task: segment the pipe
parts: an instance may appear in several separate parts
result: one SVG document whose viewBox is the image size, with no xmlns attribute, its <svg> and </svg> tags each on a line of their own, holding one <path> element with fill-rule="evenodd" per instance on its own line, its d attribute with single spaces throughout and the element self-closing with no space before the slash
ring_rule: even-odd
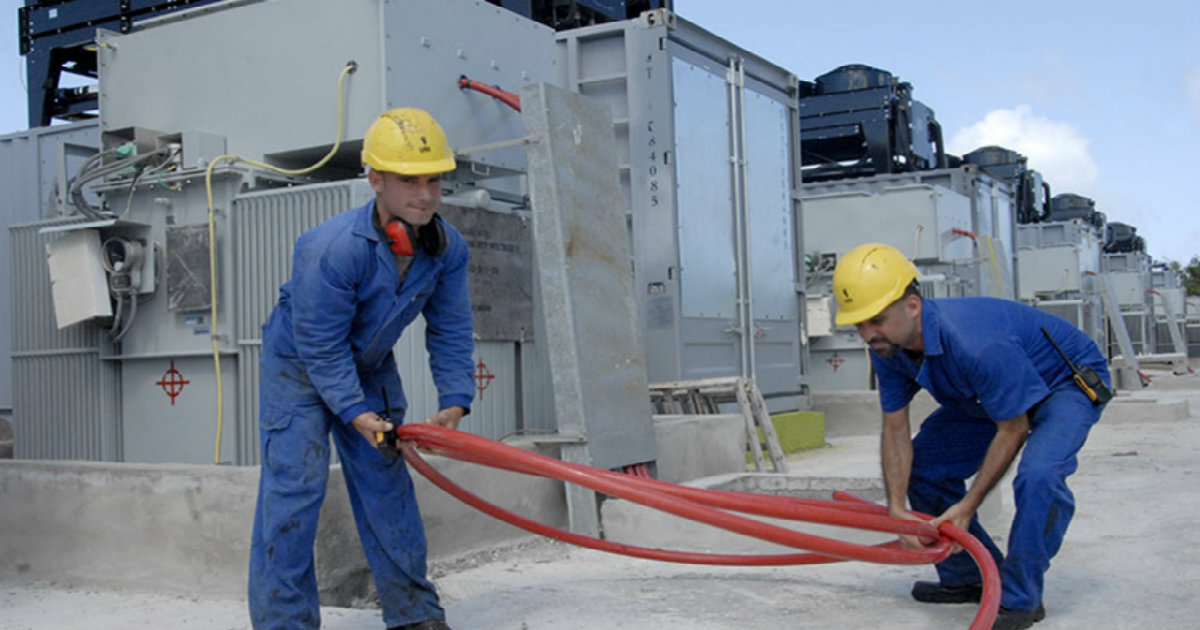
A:
<svg viewBox="0 0 1200 630">
<path fill-rule="evenodd" d="M 519 112 L 521 111 L 520 96 L 516 94 L 503 90 L 496 86 L 487 85 L 478 81 L 471 80 L 463 74 L 458 81 L 460 89 L 471 89 L 493 97 Z"/>
<path fill-rule="evenodd" d="M 976 233 L 960 228 L 955 227 L 951 229 L 952 233 L 959 236 L 964 236 L 969 238 L 973 240 L 976 240 L 978 236 Z"/>
<path fill-rule="evenodd" d="M 649 559 L 681 563 L 762 566 L 827 563 L 843 560 L 857 560 L 888 564 L 923 564 L 940 562 L 950 554 L 951 542 L 960 544 L 979 564 L 984 583 L 983 597 L 971 630 L 989 630 L 998 611 L 1000 598 L 999 573 L 987 550 L 971 535 L 948 522 L 935 529 L 925 522 L 890 518 L 885 508 L 844 493 L 835 493 L 833 501 L 693 488 L 552 459 L 476 435 L 431 425 L 403 425 L 396 430 L 407 462 L 442 490 L 489 515 L 536 534 L 589 548 Z M 730 531 L 810 552 L 804 553 L 752 555 L 690 552 L 648 548 L 613 542 L 569 532 L 518 516 L 462 489 L 423 460 L 412 446 L 429 449 L 439 455 L 522 474 L 557 479 Z M 891 533 L 935 537 L 939 541 L 929 548 L 914 550 L 899 548 L 898 541 L 872 546 L 846 542 L 803 533 L 735 514 L 725 510 Z"/>
</svg>

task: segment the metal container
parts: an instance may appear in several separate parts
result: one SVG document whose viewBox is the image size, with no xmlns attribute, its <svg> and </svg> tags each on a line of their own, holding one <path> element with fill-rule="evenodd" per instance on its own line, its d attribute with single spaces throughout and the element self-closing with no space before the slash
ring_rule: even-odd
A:
<svg viewBox="0 0 1200 630">
<path fill-rule="evenodd" d="M 128 34 L 104 32 L 97 38 L 101 119 L 104 132 L 139 127 L 165 133 L 195 130 L 226 137 L 228 153 L 289 166 L 305 166 L 321 156 L 335 137 L 338 109 L 337 77 L 349 61 L 357 64 L 344 89 L 345 154 L 333 165 L 356 173 L 360 169 L 356 144 L 382 110 L 402 106 L 419 107 L 434 113 L 455 149 L 521 137 L 520 119 L 507 107 L 481 94 L 466 93 L 458 87 L 461 76 L 514 91 L 527 82 L 555 80 L 554 30 L 482 0 L 290 0 L 286 2 L 224 3 L 140 24 Z M 492 166 L 522 168 L 525 154 L 519 147 L 480 156 L 479 160 Z"/>
<path fill-rule="evenodd" d="M 1019 280 L 1015 274 L 1016 208 L 1012 186 L 982 170 L 980 166 L 967 164 L 960 167 L 819 182 L 806 182 L 803 187 L 805 232 L 804 253 L 811 258 L 827 257 L 831 273 L 833 261 L 854 246 L 872 241 L 892 244 L 915 260 L 920 268 L 939 266 L 963 286 L 962 295 L 982 295 L 1010 299 L 1015 297 Z M 857 214 L 838 222 L 836 212 L 825 209 L 830 218 L 819 228 L 822 198 L 838 196 L 861 198 L 849 203 Z M 923 188 L 935 195 L 927 201 L 915 199 L 912 192 L 896 197 L 898 192 Z M 853 231 L 844 229 L 846 225 L 854 225 Z"/>
<path fill-rule="evenodd" d="M 796 287 L 802 278 L 794 254 L 799 235 L 797 188 L 799 173 L 797 80 L 791 73 L 665 10 L 647 11 L 636 19 L 558 32 L 559 82 L 572 91 L 603 100 L 611 106 L 631 235 L 636 290 L 646 349 L 648 375 L 651 382 L 735 375 L 754 378 L 774 411 L 807 407 L 804 348 L 797 334 L 803 324 Z"/>
</svg>

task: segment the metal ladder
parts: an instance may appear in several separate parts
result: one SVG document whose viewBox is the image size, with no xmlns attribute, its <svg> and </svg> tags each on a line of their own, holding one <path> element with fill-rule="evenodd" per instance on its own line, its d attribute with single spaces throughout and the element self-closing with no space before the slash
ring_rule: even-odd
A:
<svg viewBox="0 0 1200 630">
<path fill-rule="evenodd" d="M 764 450 L 769 458 L 774 472 L 787 473 L 787 464 L 764 399 L 755 383 L 739 377 L 718 378 L 650 383 L 649 388 L 652 402 L 664 413 L 718 414 L 722 403 L 736 402 L 745 422 L 746 438 L 757 471 L 763 471 L 766 465 Z"/>
<path fill-rule="evenodd" d="M 1121 352 L 1122 363 L 1141 380 L 1141 384 L 1145 386 L 1146 382 L 1137 359 L 1130 336 L 1125 324 L 1124 318 L 1120 310 L 1115 290 L 1110 277 L 1107 273 L 1095 274 L 1101 287 L 1101 296 L 1103 304 L 1110 326 L 1116 336 Z"/>
<path fill-rule="evenodd" d="M 1165 295 L 1152 289 L 1148 292 L 1158 297 L 1161 301 L 1163 310 L 1166 315 L 1169 332 L 1172 341 L 1172 345 L 1175 353 L 1183 357 L 1179 365 L 1174 367 L 1174 372 L 1178 375 L 1192 372 L 1187 360 L 1188 351 L 1186 342 L 1182 331 L 1183 327 L 1170 302 Z"/>
</svg>

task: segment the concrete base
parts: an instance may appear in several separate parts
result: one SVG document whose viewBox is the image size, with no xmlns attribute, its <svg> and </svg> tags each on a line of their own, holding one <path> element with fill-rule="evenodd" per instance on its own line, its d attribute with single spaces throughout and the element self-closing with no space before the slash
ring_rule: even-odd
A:
<svg viewBox="0 0 1200 630">
<path fill-rule="evenodd" d="M 812 410 L 825 413 L 824 429 L 827 437 L 840 437 L 869 434 L 877 434 L 881 428 L 882 413 L 877 391 L 856 391 L 817 392 L 812 395 Z M 910 405 L 910 420 L 914 430 L 931 413 L 939 406 L 925 390 L 920 390 L 915 396 Z"/>
<path fill-rule="evenodd" d="M 1115 393 L 1128 392 L 1135 392 L 1140 390 L 1145 386 L 1140 376 L 1137 371 L 1130 367 L 1121 366 L 1114 363 L 1110 365 L 1110 372 Z"/>
<path fill-rule="evenodd" d="M 1171 370 L 1174 375 L 1183 375 L 1188 373 L 1189 363 L 1188 356 L 1184 353 L 1161 353 L 1159 354 L 1151 354 L 1137 355 L 1137 361 L 1140 367 L 1144 369 L 1150 369 L 1155 368 Z M 1112 359 L 1113 364 L 1121 363 L 1122 359 L 1119 354 Z"/>
<path fill-rule="evenodd" d="M 1174 399 L 1167 400 L 1149 396 L 1125 396 L 1117 395 L 1108 405 L 1103 412 L 1100 421 L 1106 423 L 1132 423 L 1152 421 L 1182 420 L 1189 417 L 1190 412 L 1188 400 Z"/>
<path fill-rule="evenodd" d="M 254 467 L 125 464 L 13 460 L 0 463 L 0 577 L 226 597 L 244 597 L 259 470 Z M 744 470 L 745 434 L 741 415 L 663 417 L 656 419 L 656 435 L 660 446 L 659 477 L 673 482 Z M 323 605 L 350 606 L 374 599 L 374 586 L 358 539 L 340 466 L 333 466 L 321 514 L 316 549 L 316 564 Z M 533 536 L 461 503 L 413 472 L 414 483 L 426 530 L 431 564 L 448 563 L 495 548 L 520 544 Z M 568 520 L 563 483 L 506 472 L 428 455 L 429 462 L 459 485 L 495 504 L 536 521 L 565 529 Z M 525 443 L 512 444 L 556 458 L 556 449 Z"/>
<path fill-rule="evenodd" d="M 245 597 L 248 555 L 259 473 L 258 468 L 236 467 L 17 461 L 0 462 L 0 553 L 0 577 L 167 592 L 228 597 Z M 333 467 L 320 520 L 315 556 L 323 605 L 348 606 L 374 598 L 374 588 L 356 532 L 340 468 Z M 527 539 L 531 535 L 463 505 L 414 473 L 414 482 L 426 526 L 431 562 Z M 533 519 L 560 527 L 565 525 L 564 491 L 560 482 L 499 471 L 432 456 L 430 463 L 461 485 L 496 504 Z"/>
<path fill-rule="evenodd" d="M 746 465 L 746 438 L 744 417 L 738 414 L 689 416 L 677 415 L 662 415 L 654 417 L 656 437 L 659 448 L 659 458 L 657 462 L 657 475 L 659 479 L 675 483 L 721 474 L 745 471 Z"/>
</svg>

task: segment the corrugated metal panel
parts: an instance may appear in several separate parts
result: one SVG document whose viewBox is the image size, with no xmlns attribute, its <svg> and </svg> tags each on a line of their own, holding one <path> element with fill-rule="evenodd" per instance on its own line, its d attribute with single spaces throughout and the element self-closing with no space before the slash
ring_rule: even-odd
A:
<svg viewBox="0 0 1200 630">
<path fill-rule="evenodd" d="M 475 356 L 477 390 L 471 413 L 459 429 L 493 439 L 497 439 L 516 432 L 520 426 L 517 412 L 521 378 L 517 371 L 515 342 L 477 342 Z M 424 343 L 426 326 L 423 318 L 418 318 L 404 332 L 395 349 L 396 360 L 403 380 L 405 393 L 409 404 L 406 421 L 422 421 L 438 410 L 438 395 L 428 363 L 428 356 Z"/>
<path fill-rule="evenodd" d="M 521 405 L 518 429 L 522 431 L 552 433 L 557 432 L 557 423 L 554 413 L 553 391 L 548 361 L 535 342 L 527 342 L 518 346 L 519 361 L 522 376 L 521 389 Z"/>
<path fill-rule="evenodd" d="M 21 459 L 43 459 L 120 461 L 120 430 L 118 420 L 119 371 L 116 363 L 99 360 L 95 352 L 19 356 L 14 358 L 14 457 Z"/>
<path fill-rule="evenodd" d="M 53 218 L 57 212 L 57 205 L 54 201 L 60 187 L 67 181 L 59 173 L 75 174 L 81 163 L 94 153 L 98 144 L 98 122 L 37 128 L 0 137 L 0 190 L 5 191 L 0 201 L 0 252 L 11 252 L 8 227 L 39 220 Z M 5 306 L 0 312 L 0 414 L 12 408 L 12 365 L 10 361 L 12 331 L 9 310 Z M 0 296 L 8 297 L 11 287 L 13 270 L 6 264 L 0 266 Z"/>
<path fill-rule="evenodd" d="M 303 232 L 360 203 L 361 189 L 368 184 L 357 181 L 305 186 L 281 190 L 251 193 L 235 198 L 230 228 L 233 236 L 236 304 L 235 323 L 238 339 L 240 373 L 239 378 L 236 458 L 238 464 L 249 465 L 259 463 L 258 414 L 258 397 L 260 377 L 261 330 L 278 296 L 278 288 L 289 278 L 295 241 Z"/>
<path fill-rule="evenodd" d="M 103 328 L 86 322 L 58 330 L 55 321 L 48 269 L 45 256 L 45 244 L 57 236 L 38 233 L 40 228 L 64 222 L 16 226 L 10 229 L 12 282 L 10 303 L 13 328 L 13 375 L 14 453 L 16 457 L 30 459 L 73 459 L 117 461 L 121 459 L 119 416 L 119 373 L 117 365 L 99 358 L 106 341 Z"/>
<path fill-rule="evenodd" d="M 358 180 L 241 195 L 235 200 L 231 223 L 236 270 L 236 328 L 238 336 L 239 364 L 246 367 L 239 376 L 239 417 L 237 455 L 239 465 L 259 462 L 257 419 L 261 348 L 261 328 L 278 298 L 278 289 L 289 277 L 295 240 L 305 231 L 338 213 L 363 203 L 373 195 L 366 181 Z M 531 416 L 517 417 L 522 401 L 540 401 L 541 412 L 533 413 L 547 429 L 554 426 L 546 387 L 531 393 L 525 390 L 531 382 L 548 383 L 548 374 L 532 380 L 521 376 L 536 367 L 528 357 L 519 361 L 516 342 L 478 342 L 476 347 L 477 383 L 487 387 L 477 394 L 472 412 L 461 429 L 495 439 L 517 432 Z M 425 323 L 420 317 L 403 334 L 394 351 L 409 403 L 408 420 L 421 420 L 437 411 L 437 392 L 428 365 L 428 358 L 424 343 Z"/>
<path fill-rule="evenodd" d="M 519 378 L 514 342 L 476 342 L 476 394 L 471 413 L 461 428 L 466 431 L 494 439 L 498 439 L 516 432 L 519 426 L 517 414 Z"/>
<path fill-rule="evenodd" d="M 258 425 L 258 395 L 260 384 L 260 372 L 261 345 L 239 345 L 238 359 L 239 364 L 238 407 L 239 419 L 236 429 L 236 439 L 235 458 L 238 465 L 256 465 L 260 463 L 260 455 Z"/>
</svg>

